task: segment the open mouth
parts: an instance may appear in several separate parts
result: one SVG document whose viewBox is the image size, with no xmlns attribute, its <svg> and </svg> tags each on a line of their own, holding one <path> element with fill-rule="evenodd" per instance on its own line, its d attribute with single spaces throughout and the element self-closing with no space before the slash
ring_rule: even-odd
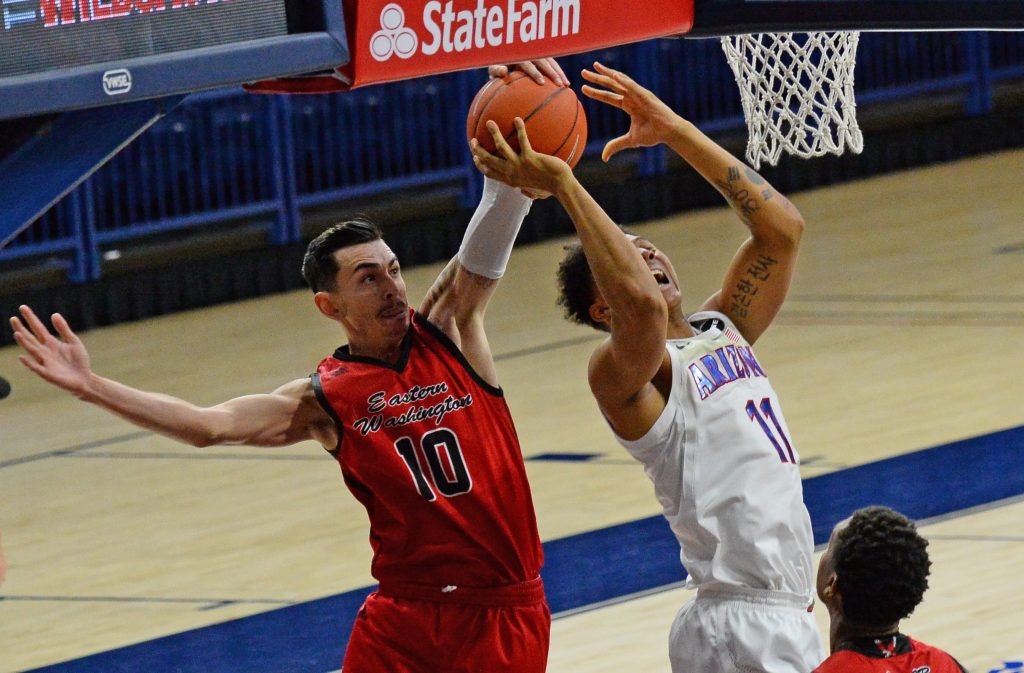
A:
<svg viewBox="0 0 1024 673">
<path fill-rule="evenodd" d="M 652 273 L 655 279 L 659 286 L 665 286 L 670 284 L 670 280 L 665 272 L 659 269 L 652 269 Z"/>
</svg>

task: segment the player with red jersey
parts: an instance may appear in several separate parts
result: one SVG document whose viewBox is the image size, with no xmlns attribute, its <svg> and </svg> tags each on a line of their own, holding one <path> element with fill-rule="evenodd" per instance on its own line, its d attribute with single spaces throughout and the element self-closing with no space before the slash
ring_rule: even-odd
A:
<svg viewBox="0 0 1024 673">
<path fill-rule="evenodd" d="M 381 584 L 360 609 L 345 656 L 344 673 L 542 673 L 546 666 L 551 620 L 539 575 L 542 551 L 521 451 L 501 390 L 483 324 L 484 310 L 502 274 L 531 199 L 516 190 L 487 179 L 481 202 L 469 225 L 460 250 L 438 277 L 417 313 L 410 309 L 398 260 L 374 225 L 361 221 L 343 222 L 312 240 L 303 263 L 303 276 L 312 289 L 317 310 L 344 328 L 349 343 L 321 362 L 315 374 L 285 384 L 269 394 L 247 395 L 205 409 L 173 397 L 139 390 L 92 373 L 88 352 L 60 314 L 51 317 L 58 339 L 26 305 L 11 321 L 16 342 L 26 351 L 19 360 L 43 379 L 137 425 L 198 447 L 219 444 L 282 446 L 315 439 L 338 459 L 347 486 L 368 511 L 374 555 L 372 571 Z M 527 73 L 565 83 L 564 74 L 552 59 L 520 64 Z M 491 76 L 504 76 L 505 67 L 491 68 Z"/>
<path fill-rule="evenodd" d="M 827 547 L 820 560 L 817 578 L 817 593 L 830 613 L 830 648 L 832 653 L 813 673 L 965 673 L 965 669 L 948 653 L 913 639 L 899 632 L 899 621 L 910 615 L 923 598 L 930 568 L 926 540 L 920 536 L 912 522 L 904 516 L 886 507 L 874 506 L 859 510 L 835 527 Z"/>
</svg>

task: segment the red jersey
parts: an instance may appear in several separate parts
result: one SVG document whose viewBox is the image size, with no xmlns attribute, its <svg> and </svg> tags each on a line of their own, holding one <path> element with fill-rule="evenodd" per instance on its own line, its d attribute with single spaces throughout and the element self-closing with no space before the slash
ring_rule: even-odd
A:
<svg viewBox="0 0 1024 673">
<path fill-rule="evenodd" d="M 826 659 L 813 673 L 966 673 L 965 669 L 949 654 L 939 649 L 914 640 L 902 634 L 896 634 L 885 638 L 865 638 L 846 645 Z"/>
<path fill-rule="evenodd" d="M 366 507 L 370 522 L 370 540 L 374 555 L 371 572 L 378 581 L 485 587 L 513 584 L 538 577 L 543 555 L 520 445 L 503 393 L 477 376 L 457 346 L 440 330 L 414 311 L 398 362 L 394 366 L 376 359 L 350 355 L 347 345 L 322 361 L 312 379 L 317 398 L 338 426 L 339 444 L 334 452 L 349 490 Z"/>
</svg>

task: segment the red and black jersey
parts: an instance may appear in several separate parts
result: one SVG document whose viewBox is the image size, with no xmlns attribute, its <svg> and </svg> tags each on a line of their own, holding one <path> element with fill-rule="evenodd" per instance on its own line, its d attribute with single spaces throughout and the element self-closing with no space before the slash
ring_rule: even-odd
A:
<svg viewBox="0 0 1024 673">
<path fill-rule="evenodd" d="M 486 587 L 518 583 L 538 577 L 543 555 L 521 449 L 502 391 L 481 380 L 449 337 L 415 312 L 397 364 L 351 355 L 344 346 L 320 363 L 312 379 L 317 398 L 338 426 L 339 443 L 334 453 L 348 487 L 368 512 L 374 557 L 371 572 L 380 581 Z"/>
<path fill-rule="evenodd" d="M 966 673 L 965 669 L 949 654 L 939 649 L 912 639 L 902 634 L 898 633 L 884 638 L 864 638 L 844 643 L 812 673 Z"/>
</svg>

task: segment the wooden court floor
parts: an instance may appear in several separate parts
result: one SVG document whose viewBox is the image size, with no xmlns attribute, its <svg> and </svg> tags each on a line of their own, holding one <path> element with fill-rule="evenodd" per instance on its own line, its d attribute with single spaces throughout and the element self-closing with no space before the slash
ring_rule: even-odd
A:
<svg viewBox="0 0 1024 673">
<path fill-rule="evenodd" d="M 14 393 L 0 404 L 0 527 L 11 566 L 0 599 L 0 673 L 12 673 L 372 584 L 365 514 L 343 486 L 336 465 L 314 444 L 270 450 L 235 447 L 198 450 L 146 433 L 55 391 L 20 367 L 13 348 L 0 349 L 0 373 L 11 381 Z M 1024 152 L 1013 151 L 792 195 L 809 224 L 792 293 L 779 319 L 755 347 L 781 398 L 807 477 L 1024 424 Z M 642 471 L 612 440 L 585 386 L 586 361 L 599 336 L 562 320 L 556 307 L 553 279 L 562 241 L 517 249 L 488 314 L 488 331 L 525 453 L 599 453 L 597 461 L 529 461 L 542 537 L 549 540 L 655 515 L 660 511 Z M 96 372 L 133 385 L 211 404 L 306 375 L 343 339 L 338 327 L 316 314 L 309 293 L 297 292 L 93 331 L 84 335 Z M 948 647 L 974 673 L 997 669 L 1003 660 L 1024 658 L 1024 577 L 1024 502 L 1014 501 L 924 525 L 935 563 L 931 589 L 906 630 L 918 638 Z M 668 625 L 687 593 L 674 589 L 567 616 L 554 622 L 551 672 L 666 671 Z M 637 229 L 671 254 L 692 309 L 715 289 L 745 230 L 724 207 L 644 224 Z M 406 270 L 411 299 L 421 297 L 440 267 Z"/>
</svg>

